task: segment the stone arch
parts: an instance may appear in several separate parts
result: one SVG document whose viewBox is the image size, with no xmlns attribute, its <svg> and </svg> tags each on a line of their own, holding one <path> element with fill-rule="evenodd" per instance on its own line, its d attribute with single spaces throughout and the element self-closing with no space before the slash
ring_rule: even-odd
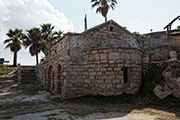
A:
<svg viewBox="0 0 180 120">
<path fill-rule="evenodd" d="M 50 90 L 51 88 L 50 89 L 51 85 L 52 77 L 53 68 L 51 64 L 48 69 L 47 82 L 47 89 Z"/>
<path fill-rule="evenodd" d="M 44 73 L 42 84 L 45 85 L 46 85 L 46 75 L 47 73 L 46 69 L 43 69 L 43 75 Z"/>
<path fill-rule="evenodd" d="M 52 75 L 51 86 L 51 90 L 54 94 L 55 88 L 55 84 L 54 86 L 55 82 L 55 76 L 54 71 L 52 71 Z"/>
<path fill-rule="evenodd" d="M 57 94 L 62 94 L 62 68 L 60 64 L 59 64 L 57 68 Z"/>
</svg>

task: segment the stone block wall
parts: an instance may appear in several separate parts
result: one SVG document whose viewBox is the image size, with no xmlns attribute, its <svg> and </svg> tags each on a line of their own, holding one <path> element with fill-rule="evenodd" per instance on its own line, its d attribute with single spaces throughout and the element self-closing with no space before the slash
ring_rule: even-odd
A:
<svg viewBox="0 0 180 120">
<path fill-rule="evenodd" d="M 151 60 L 165 59 L 169 59 L 169 52 L 173 50 L 174 49 L 174 45 L 172 44 L 174 44 L 172 39 L 167 39 L 167 35 L 165 31 L 161 31 L 163 32 L 156 32 L 147 34 L 145 35 L 149 35 L 152 37 L 148 39 L 141 39 L 141 38 L 138 40 L 141 48 L 143 51 L 143 60 L 144 64 L 150 63 Z"/>
<path fill-rule="evenodd" d="M 65 38 L 57 43 L 48 51 L 48 55 L 46 56 L 45 60 L 40 63 L 40 64 L 36 66 L 36 75 L 38 79 L 45 88 L 55 94 L 61 94 L 63 98 L 64 97 L 66 92 L 65 90 L 65 86 L 66 66 L 66 62 L 68 51 L 68 37 Z"/>
<path fill-rule="evenodd" d="M 97 94 L 106 96 L 119 95 L 124 92 L 132 94 L 137 92 L 138 91 L 141 84 L 141 79 L 142 65 L 141 61 L 142 57 L 141 55 L 141 51 L 136 49 L 110 48 L 112 49 L 101 49 L 87 50 L 83 51 L 84 56 L 77 61 L 76 59 L 71 59 L 69 62 L 68 70 L 66 80 L 66 88 L 67 96 L 65 97 L 74 97 L 81 96 L 89 94 L 97 95 Z M 127 83 L 125 83 L 124 76 L 123 68 L 127 68 Z"/>
<path fill-rule="evenodd" d="M 137 92 L 139 89 L 141 84 L 142 62 L 142 52 L 138 45 L 137 40 L 131 33 L 124 28 L 120 26 L 116 23 L 112 21 L 109 21 L 80 34 L 73 33 L 69 33 L 63 37 L 63 39 L 59 41 L 48 51 L 48 55 L 44 61 L 39 65 L 37 67 L 37 74 L 38 78 L 41 82 L 46 88 L 54 93 L 59 94 L 64 98 L 72 98 L 90 94 L 95 95 L 99 94 L 100 95 L 110 96 L 115 95 L 119 95 L 124 92 L 132 94 Z"/>
<path fill-rule="evenodd" d="M 162 32 L 158 33 L 154 33 L 148 34 L 152 37 L 149 39 L 141 39 L 141 47 L 144 51 L 143 54 L 143 58 L 147 60 L 147 61 L 144 62 L 147 63 L 151 60 L 160 59 L 168 59 L 169 55 L 169 51 L 170 51 L 172 45 L 171 40 L 168 40 L 167 38 L 167 34 L 166 36 L 165 32 Z"/>
</svg>

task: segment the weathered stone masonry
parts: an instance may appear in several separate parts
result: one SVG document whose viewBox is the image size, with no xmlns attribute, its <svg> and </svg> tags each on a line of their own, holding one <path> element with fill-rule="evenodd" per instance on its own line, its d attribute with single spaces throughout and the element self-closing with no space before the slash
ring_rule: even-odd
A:
<svg viewBox="0 0 180 120">
<path fill-rule="evenodd" d="M 52 91 L 57 94 L 61 94 L 65 98 L 69 98 L 81 96 L 89 94 L 97 95 L 98 94 L 108 96 L 115 95 L 119 95 L 123 92 L 132 94 L 137 92 L 141 84 L 142 63 L 142 51 L 139 47 L 136 38 L 128 31 L 123 28 L 113 21 L 109 21 L 105 23 L 88 30 L 80 34 L 70 34 L 70 33 L 66 35 L 50 49 L 46 58 L 41 64 L 37 66 L 37 75 L 39 79 L 46 88 Z"/>
<path fill-rule="evenodd" d="M 50 91 L 54 93 L 58 93 L 63 95 L 65 92 L 65 77 L 66 71 L 65 73 L 66 63 L 66 56 L 68 52 L 67 49 L 67 38 L 64 38 L 63 40 L 59 42 L 59 44 L 54 45 L 48 53 L 48 55 L 44 61 L 39 64 L 36 68 L 36 72 L 38 80 L 42 83 L 42 85 Z"/>
<path fill-rule="evenodd" d="M 141 57 L 139 54 L 140 52 L 133 49 L 128 50 L 120 48 L 116 48 L 112 49 L 99 49 L 84 51 L 84 59 L 87 59 L 79 66 L 83 66 L 83 67 L 82 71 L 78 71 L 81 69 L 76 69 L 77 64 L 76 63 L 72 64 L 72 68 L 76 68 L 74 69 L 69 70 L 74 72 L 69 72 L 70 80 L 72 80 L 73 81 L 69 83 L 73 85 L 72 89 L 68 89 L 70 90 L 69 94 L 71 93 L 77 96 L 80 90 L 80 92 L 84 92 L 84 94 L 91 94 L 95 95 L 98 94 L 107 96 L 108 95 L 119 95 L 123 92 L 130 93 L 135 93 L 138 91 L 140 83 L 141 77 L 140 79 L 141 73 L 141 60 L 140 62 Z M 127 71 L 128 77 L 126 82 L 125 79 L 123 75 L 123 68 L 127 68 Z M 81 79 L 78 84 L 76 82 Z M 82 84 L 82 86 L 81 87 L 78 85 Z M 83 88 L 82 90 L 80 89 Z"/>
</svg>

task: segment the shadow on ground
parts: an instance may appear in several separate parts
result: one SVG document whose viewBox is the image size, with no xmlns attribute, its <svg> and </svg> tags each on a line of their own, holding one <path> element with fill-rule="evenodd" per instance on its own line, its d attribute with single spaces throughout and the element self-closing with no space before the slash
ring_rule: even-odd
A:
<svg viewBox="0 0 180 120">
<path fill-rule="evenodd" d="M 136 102 L 128 101 L 128 100 L 132 98 L 124 99 L 118 97 L 122 97 L 120 96 L 113 97 L 93 96 L 87 96 L 79 98 L 68 100 L 61 100 L 60 96 L 53 95 L 42 88 L 38 82 L 31 84 L 18 84 L 15 80 L 15 73 L 13 73 L 8 75 L 0 76 L 0 119 L 19 120 L 60 120 L 90 120 L 97 119 L 102 120 L 100 119 L 109 120 L 167 120 L 178 120 L 180 116 L 180 108 L 176 107 L 153 106 L 149 104 L 146 104 L 146 102 L 142 101 L 138 98 L 133 98 L 131 99 L 136 99 Z"/>
</svg>

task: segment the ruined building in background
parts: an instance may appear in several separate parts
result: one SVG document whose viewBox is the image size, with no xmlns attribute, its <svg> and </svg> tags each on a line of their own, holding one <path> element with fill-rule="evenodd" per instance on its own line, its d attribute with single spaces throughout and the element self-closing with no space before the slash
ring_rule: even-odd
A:
<svg viewBox="0 0 180 120">
<path fill-rule="evenodd" d="M 146 34 L 152 36 L 148 39 L 139 39 L 141 44 L 142 45 L 140 45 L 144 52 L 143 53 L 143 70 L 149 66 L 147 65 L 155 64 L 159 64 L 164 66 L 167 67 L 163 70 L 162 75 L 164 79 L 164 81 L 159 84 L 154 88 L 154 92 L 156 96 L 157 96 L 161 99 L 163 99 L 170 95 L 172 95 L 180 99 L 180 61 L 179 63 L 180 55 L 180 28 L 175 29 L 171 29 L 173 24 L 176 20 L 180 20 L 180 16 L 178 16 L 169 23 L 164 29 L 167 29 L 167 31 L 157 32 Z"/>
<path fill-rule="evenodd" d="M 141 49 L 143 49 L 143 62 L 144 64 L 148 63 L 152 63 L 159 62 L 168 61 L 170 58 L 169 52 L 172 51 L 176 51 L 177 53 L 178 54 L 180 53 L 180 29 L 171 30 L 173 29 L 171 28 L 173 24 L 176 20 L 180 19 L 180 16 L 178 16 L 169 23 L 164 29 L 167 29 L 167 31 L 154 32 L 146 34 L 147 35 L 151 36 L 150 37 L 149 39 L 145 39 L 139 38 L 138 40 L 140 44 Z M 179 57 L 180 55 L 177 55 Z"/>
<path fill-rule="evenodd" d="M 122 94 L 123 92 L 131 94 L 137 93 L 141 85 L 142 63 L 142 55 L 143 51 L 138 41 L 137 37 L 115 22 L 111 20 L 104 23 L 85 31 L 85 32 L 79 34 L 75 33 L 68 33 L 51 48 L 48 52 L 48 54 L 44 61 L 41 62 L 37 67 L 37 76 L 39 80 L 45 87 L 51 91 L 56 94 L 60 94 L 64 98 L 70 98 L 77 97 L 90 94 L 95 95 L 103 95 L 107 96 L 118 95 Z"/>
</svg>

